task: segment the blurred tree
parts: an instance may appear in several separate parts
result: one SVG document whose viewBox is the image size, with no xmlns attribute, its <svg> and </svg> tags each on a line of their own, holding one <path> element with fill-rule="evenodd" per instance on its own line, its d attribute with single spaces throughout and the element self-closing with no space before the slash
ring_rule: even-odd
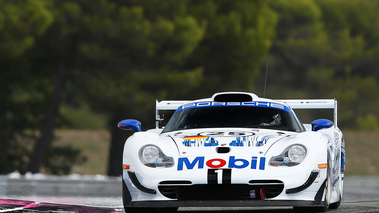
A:
<svg viewBox="0 0 379 213">
<path fill-rule="evenodd" d="M 322 15 L 320 8 L 312 1 L 291 1 L 279 0 L 277 1 L 270 1 L 270 5 L 278 16 L 278 23 L 276 26 L 276 36 L 273 41 L 273 44 L 268 57 L 269 63 L 269 68 L 268 75 L 269 83 L 267 92 L 268 96 L 273 98 L 302 97 L 318 97 L 317 91 L 312 88 L 313 84 L 312 80 L 308 77 L 308 69 L 323 69 L 326 62 L 324 60 L 329 58 L 330 54 L 329 41 L 323 28 Z M 264 71 L 256 81 L 260 88 L 263 88 Z"/>
<path fill-rule="evenodd" d="M 378 118 L 379 114 L 375 109 L 379 107 L 377 88 L 375 81 L 378 77 L 377 72 L 378 64 L 376 59 L 378 55 L 378 24 L 377 13 L 379 1 L 344 1 L 340 0 L 330 1 L 325 0 L 315 1 L 289 1 L 270 1 L 270 7 L 277 13 L 279 22 L 276 28 L 276 35 L 270 53 L 269 59 L 270 63 L 268 93 L 270 97 L 279 98 L 336 98 L 339 102 L 339 126 L 353 128 L 357 127 L 358 117 L 361 124 L 364 118 L 371 119 L 374 115 Z M 261 84 L 260 88 L 264 88 L 260 80 L 256 80 L 257 85 Z M 263 80 L 263 72 L 258 78 Z"/>
<path fill-rule="evenodd" d="M 25 154 L 30 148 L 23 143 L 23 138 L 36 139 L 32 160 L 29 165 L 29 171 L 37 172 L 43 163 L 52 171 L 67 172 L 67 165 L 63 165 L 61 170 L 52 168 L 58 164 L 44 160 L 46 152 L 59 150 L 51 146 L 54 134 L 54 129 L 61 120 L 60 108 L 65 101 L 72 105 L 88 104 L 95 112 L 108 115 L 111 135 L 108 175 L 121 175 L 121 158 L 123 143 L 128 134 L 116 128 L 116 123 L 122 119 L 134 117 L 142 121 L 144 129 L 154 127 L 154 99 L 178 98 L 182 99 L 206 97 L 215 92 L 233 90 L 262 91 L 265 68 L 260 67 L 266 56 L 269 62 L 269 72 L 267 96 L 274 98 L 305 98 L 336 97 L 339 101 L 341 127 L 366 128 L 368 124 L 374 130 L 378 129 L 379 99 L 377 92 L 379 44 L 378 1 L 311 0 L 307 1 L 295 0 L 290 2 L 283 0 L 230 1 L 224 0 L 127 0 L 123 1 L 111 0 L 88 1 L 84 0 L 49 1 L 0 1 L 0 83 L 5 87 L 0 92 L 0 145 L 5 148 L 7 154 L 0 157 L 0 172 L 5 173 L 17 167 L 24 171 L 28 160 Z M 75 151 L 71 151 L 73 159 L 80 159 Z"/>
<path fill-rule="evenodd" d="M 52 88 L 47 99 L 47 103 L 46 112 L 43 117 L 43 121 L 41 122 L 40 137 L 36 140 L 28 167 L 28 171 L 34 173 L 39 172 L 40 168 L 43 164 L 46 154 L 51 149 L 51 144 L 54 138 L 54 130 L 67 83 L 71 74 L 77 66 L 80 57 L 78 56 L 77 45 L 79 39 L 85 40 L 79 36 L 80 29 L 77 23 L 80 19 L 79 17 L 81 13 L 79 2 L 60 1 L 52 3 L 49 8 L 54 15 L 55 19 L 44 35 L 44 36 L 37 40 L 37 44 L 34 49 L 31 49 L 28 53 L 30 60 L 33 61 L 32 67 L 45 75 L 52 83 Z"/>
<path fill-rule="evenodd" d="M 75 165 L 79 165 L 85 162 L 87 159 L 81 155 L 81 150 L 75 148 L 69 145 L 65 145 L 63 146 L 58 146 L 52 147 L 50 151 L 47 154 L 46 160 L 44 162 L 44 169 L 48 172 L 46 173 L 57 175 L 68 175 L 71 173 L 72 167 L 75 163 Z"/>
<path fill-rule="evenodd" d="M 41 77 L 48 86 L 44 91 L 45 107 L 38 107 L 47 111 L 45 115 L 39 113 L 39 123 L 42 123 L 41 134 L 35 145 L 28 171 L 38 172 L 44 160 L 45 154 L 50 148 L 59 111 L 68 81 L 72 81 L 74 86 L 96 111 L 109 113 L 112 136 L 109 163 L 109 175 L 121 175 L 121 156 L 125 133 L 116 128 L 116 123 L 122 119 L 135 116 L 142 120 L 148 128 L 152 127 L 154 114 L 153 108 L 155 99 L 205 95 L 217 90 L 242 89 L 247 90 L 252 89 L 252 79 L 264 52 L 268 50 L 276 20 L 274 15 L 263 1 L 250 2 L 242 1 L 231 3 L 227 1 L 218 2 L 212 1 L 164 1 L 109 1 L 104 0 L 89 4 L 85 1 L 52 2 L 49 8 L 54 15 L 54 21 L 44 35 L 28 53 L 31 62 L 29 66 L 38 71 Z M 208 81 L 202 83 L 205 68 Z M 227 83 L 222 83 L 223 79 L 232 79 Z M 196 90 L 197 95 L 188 93 Z M 212 14 L 205 13 L 209 8 Z M 197 86 L 202 89 L 195 90 Z M 146 111 L 152 112 L 146 115 Z"/>
<path fill-rule="evenodd" d="M 330 40 L 331 56 L 329 60 L 328 67 L 334 71 L 329 78 L 329 86 L 325 88 L 325 94 L 330 96 L 335 97 L 339 100 L 340 118 L 343 127 L 363 129 L 368 126 L 372 126 L 367 130 L 376 130 L 378 125 L 377 121 L 379 117 L 379 97 L 377 81 L 379 80 L 378 70 L 379 66 L 378 60 L 379 54 L 379 15 L 377 12 L 379 8 L 379 0 L 371 1 L 367 0 L 361 1 L 350 1 L 348 2 L 339 0 L 333 1 L 329 1 L 322 0 L 316 2 L 322 9 L 324 26 Z M 326 78 L 321 81 L 327 82 Z M 364 125 L 365 121 L 368 124 Z"/>
<path fill-rule="evenodd" d="M 268 6 L 267 1 L 223 1 L 214 1 L 210 0 L 206 1 L 196 1 L 191 1 L 190 12 L 199 20 L 201 20 L 207 24 L 206 32 L 204 38 L 196 49 L 194 53 L 189 61 L 188 66 L 201 66 L 204 70 L 204 80 L 195 92 L 191 96 L 191 98 L 206 97 L 215 92 L 237 90 L 248 91 L 252 91 L 256 89 L 253 81 L 258 71 L 259 67 L 270 48 L 275 34 L 275 28 L 277 21 L 277 15 Z"/>
<path fill-rule="evenodd" d="M 202 67 L 186 68 L 183 64 L 204 36 L 205 25 L 185 13 L 186 1 L 175 2 L 147 1 L 124 1 L 128 4 L 115 6 L 110 2 L 113 7 L 108 10 L 107 15 L 98 20 L 96 26 L 89 29 L 91 34 L 96 34 L 95 39 L 90 42 L 83 44 L 80 48 L 81 53 L 86 56 L 86 71 L 76 74 L 77 85 L 81 88 L 82 93 L 97 112 L 109 112 L 111 133 L 111 143 L 109 157 L 108 175 L 116 176 L 121 174 L 122 152 L 124 142 L 128 134 L 117 128 L 117 123 L 123 119 L 135 117 L 143 121 L 145 127 L 154 124 L 154 112 L 153 107 L 156 99 L 165 98 L 169 93 L 173 95 L 183 94 L 200 83 L 202 76 Z M 161 15 L 153 16 L 146 12 L 144 8 L 154 8 Z M 83 20 L 93 20 L 94 17 L 84 16 Z"/>
<path fill-rule="evenodd" d="M 97 56 L 92 63 L 97 65 L 92 70 L 101 70 L 77 79 L 86 79 L 88 84 L 83 84 L 85 95 L 96 109 L 113 113 L 110 120 L 112 138 L 109 159 L 108 175 L 121 175 L 122 149 L 126 134 L 116 128 L 116 123 L 125 118 L 136 117 L 148 128 L 152 127 L 154 115 L 154 99 L 197 97 L 210 94 L 214 91 L 234 89 L 239 90 L 249 90 L 253 88 L 252 81 L 262 58 L 265 52 L 269 49 L 276 18 L 263 1 L 164 1 L 124 1 L 125 7 L 118 7 L 112 14 L 116 15 L 115 21 L 120 24 L 109 27 L 106 34 L 101 37 L 102 42 L 97 41 L 81 50 L 93 56 L 93 52 L 106 52 L 100 65 Z M 110 49 L 114 43 L 113 52 L 103 50 Z M 204 75 L 206 81 L 202 81 Z M 101 72 L 106 69 L 107 73 Z"/>
<path fill-rule="evenodd" d="M 35 77 L 36 73 L 29 68 L 28 60 L 23 57 L 25 52 L 35 44 L 36 39 L 44 33 L 53 20 L 52 14 L 47 8 L 50 2 L 41 1 L 25 0 L 27 1 L 0 1 L 0 8 L 0 84 L 2 88 L 0 92 L 0 143 L 3 153 L 0 157 L 0 173 L 8 173 L 18 169 L 25 172 L 28 159 L 27 155 L 30 150 L 28 144 L 28 139 L 36 137 L 36 125 L 40 120 L 40 114 L 36 113 L 36 109 L 41 110 L 44 101 L 46 97 L 46 92 L 49 88 L 50 84 L 42 78 L 38 80 Z M 46 89 L 41 90 L 41 87 Z"/>
</svg>

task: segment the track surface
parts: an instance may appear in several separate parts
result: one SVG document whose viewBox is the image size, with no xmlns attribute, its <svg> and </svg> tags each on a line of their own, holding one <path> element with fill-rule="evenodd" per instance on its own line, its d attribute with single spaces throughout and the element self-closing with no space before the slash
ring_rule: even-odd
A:
<svg viewBox="0 0 379 213">
<path fill-rule="evenodd" d="M 60 213 L 69 212 L 73 213 L 98 212 L 102 213 L 115 211 L 116 212 L 123 212 L 121 197 L 121 178 L 109 178 L 101 176 L 89 177 L 69 176 L 71 177 L 38 177 L 34 176 L 28 177 L 24 177 L 0 176 L 0 212 L 51 212 Z M 379 212 L 379 177 L 351 177 L 347 176 L 345 180 L 344 197 L 340 209 L 329 211 L 333 213 L 360 212 Z M 211 212 L 224 213 L 272 213 L 280 212 L 289 213 L 293 212 L 292 208 L 284 208 L 260 207 L 258 208 L 180 208 L 178 212 L 189 213 L 207 213 Z M 31 201 L 14 205 L 6 205 L 4 201 L 17 200 L 14 202 Z M 30 208 L 20 209 L 22 207 L 28 207 L 28 204 Z"/>
</svg>

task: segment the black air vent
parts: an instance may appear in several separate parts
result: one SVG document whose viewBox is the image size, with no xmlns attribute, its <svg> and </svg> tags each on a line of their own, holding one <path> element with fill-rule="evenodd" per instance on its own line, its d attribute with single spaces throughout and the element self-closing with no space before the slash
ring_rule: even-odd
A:
<svg viewBox="0 0 379 213">
<path fill-rule="evenodd" d="M 220 94 L 214 97 L 214 101 L 219 102 L 248 102 L 253 101 L 253 97 L 247 94 L 240 94 L 236 93 L 234 94 Z"/>
<path fill-rule="evenodd" d="M 162 181 L 158 184 L 165 185 L 189 185 L 193 183 L 191 181 L 179 180 L 174 180 L 172 181 Z"/>
<path fill-rule="evenodd" d="M 216 149 L 217 153 L 221 153 L 221 154 L 225 153 L 229 153 L 230 152 L 230 148 L 228 147 L 217 147 Z"/>
</svg>

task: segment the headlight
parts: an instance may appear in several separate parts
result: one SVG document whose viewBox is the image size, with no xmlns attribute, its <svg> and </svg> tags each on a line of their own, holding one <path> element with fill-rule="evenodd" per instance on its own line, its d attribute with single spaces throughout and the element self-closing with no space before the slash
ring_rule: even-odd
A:
<svg viewBox="0 0 379 213">
<path fill-rule="evenodd" d="M 305 147 L 304 147 L 300 145 L 293 145 L 295 146 L 291 146 L 288 152 L 288 156 L 290 160 L 290 161 L 299 163 L 304 159 L 306 155 L 306 151 Z"/>
<path fill-rule="evenodd" d="M 174 164 L 173 158 L 165 155 L 164 154 L 157 146 L 152 145 L 149 145 L 142 147 L 140 151 L 140 159 L 143 164 L 149 167 L 154 167 L 152 168 L 161 167 L 172 167 Z"/>
<path fill-rule="evenodd" d="M 270 160 L 269 164 L 272 166 L 289 166 L 289 167 L 298 165 L 299 164 L 303 161 L 306 156 L 307 152 L 306 148 L 303 145 L 297 144 L 287 147 L 281 154 L 277 156 L 273 156 Z"/>
<path fill-rule="evenodd" d="M 153 146 L 147 146 L 142 149 L 141 155 L 144 163 L 147 164 L 154 163 L 158 160 L 160 155 L 160 151 L 157 147 Z"/>
</svg>

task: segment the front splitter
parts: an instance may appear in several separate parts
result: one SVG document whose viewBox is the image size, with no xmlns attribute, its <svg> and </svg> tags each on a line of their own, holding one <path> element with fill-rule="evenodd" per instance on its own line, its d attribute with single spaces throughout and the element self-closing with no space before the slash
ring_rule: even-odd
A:
<svg viewBox="0 0 379 213">
<path fill-rule="evenodd" d="M 307 207 L 323 207 L 323 201 L 320 205 L 313 201 L 304 201 L 282 200 L 241 200 L 237 201 L 225 200 L 207 200 L 197 201 L 193 200 L 189 201 L 179 201 L 174 200 L 170 201 L 132 201 L 128 207 L 144 208 L 149 207 L 154 208 L 177 207 L 250 207 L 273 206 L 284 206 Z"/>
</svg>

